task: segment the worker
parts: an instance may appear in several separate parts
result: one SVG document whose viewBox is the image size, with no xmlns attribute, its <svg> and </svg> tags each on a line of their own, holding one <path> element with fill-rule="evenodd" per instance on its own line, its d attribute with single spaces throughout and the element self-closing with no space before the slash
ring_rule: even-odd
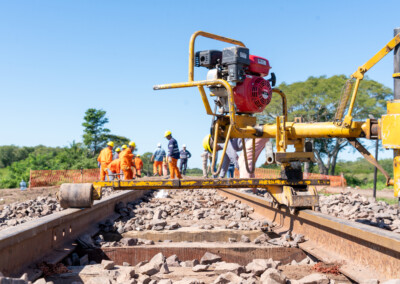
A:
<svg viewBox="0 0 400 284">
<path fill-rule="evenodd" d="M 211 165 L 211 155 L 208 150 L 205 149 L 203 153 L 201 154 L 202 162 L 203 178 L 208 178 L 208 173 L 209 173 L 211 168 L 210 167 L 208 164 L 209 159 Z"/>
<path fill-rule="evenodd" d="M 241 139 L 235 138 L 231 139 L 229 139 L 225 155 L 221 157 L 222 161 L 219 163 L 222 163 L 220 174 L 219 178 L 223 178 L 225 177 L 229 167 L 230 163 L 233 163 L 235 168 L 239 168 L 238 160 L 238 156 L 237 152 L 242 150 L 242 144 Z M 204 148 L 210 151 L 211 149 L 210 141 L 211 139 L 211 135 L 207 135 L 203 140 L 203 144 Z M 218 146 L 217 152 L 223 149 L 224 145 L 224 143 L 220 143 L 216 145 Z M 215 168 L 214 171 L 216 171 Z"/>
<path fill-rule="evenodd" d="M 121 170 L 120 163 L 121 162 L 120 159 L 114 159 L 107 167 L 108 175 L 111 181 L 115 179 L 119 179 L 120 174 Z"/>
<path fill-rule="evenodd" d="M 135 174 L 137 178 L 140 178 L 141 176 L 141 172 L 143 168 L 143 162 L 140 157 L 140 155 L 137 155 L 134 160 L 135 170 Z"/>
<path fill-rule="evenodd" d="M 235 164 L 231 162 L 229 165 L 227 173 L 227 178 L 233 178 L 234 176 Z"/>
<path fill-rule="evenodd" d="M 164 177 L 168 177 L 169 173 L 168 164 L 166 156 L 163 159 L 163 175 Z"/>
<path fill-rule="evenodd" d="M 187 165 L 188 159 L 191 158 L 191 154 L 190 152 L 186 150 L 186 146 L 185 144 L 181 147 L 183 148 L 180 152 L 180 172 L 184 175 L 186 175 Z"/>
<path fill-rule="evenodd" d="M 237 152 L 241 150 L 241 139 L 237 139 L 235 138 L 233 139 L 229 139 L 226 151 L 225 157 L 221 157 L 222 160 L 223 158 L 220 174 L 220 178 L 224 178 L 225 177 L 231 163 L 234 164 L 234 168 L 239 168 L 238 160 L 238 156 Z M 224 146 L 224 143 L 220 143 L 219 146 L 220 146 L 222 150 Z"/>
<path fill-rule="evenodd" d="M 164 136 L 168 141 L 169 139 L 168 148 L 168 161 L 170 173 L 170 176 L 173 180 L 176 176 L 178 179 L 182 179 L 182 178 L 181 174 L 177 166 L 177 162 L 180 156 L 178 144 L 176 140 L 172 137 L 172 133 L 169 130 L 165 132 Z"/>
<path fill-rule="evenodd" d="M 121 150 L 118 146 L 118 149 L 117 147 L 113 156 L 113 160 L 119 159 L 119 155 L 120 155 Z"/>
<path fill-rule="evenodd" d="M 153 175 L 156 176 L 161 176 L 164 174 L 162 173 L 163 167 L 163 160 L 166 155 L 165 150 L 161 148 L 161 143 L 158 143 L 157 147 L 153 154 L 151 158 L 151 161 L 154 162 L 153 169 Z"/>
<path fill-rule="evenodd" d="M 133 170 L 132 172 L 133 160 L 134 156 L 132 152 L 134 151 L 136 144 L 135 146 L 135 142 L 131 141 L 128 146 L 127 149 L 122 152 L 120 160 L 121 160 L 121 168 L 123 172 L 124 176 L 124 180 L 129 180 L 133 179 Z"/>
<path fill-rule="evenodd" d="M 212 173 L 217 171 L 216 166 L 216 162 L 213 169 L 213 171 L 211 170 L 212 162 L 212 156 L 213 152 L 211 144 L 211 135 L 209 134 L 204 137 L 202 142 L 204 149 L 208 154 L 208 155 L 204 153 L 202 154 L 203 162 L 203 177 L 208 177 L 208 173 L 211 173 L 213 178 L 217 178 L 217 176 L 212 174 Z M 222 149 L 219 145 L 218 143 L 217 145 L 217 149 L 215 159 L 217 162 L 218 158 L 218 151 Z M 209 165 L 207 167 L 207 165 L 209 161 Z"/>
<path fill-rule="evenodd" d="M 127 149 L 127 145 L 125 144 L 123 145 L 122 145 L 121 149 L 122 147 L 122 149 L 120 153 L 119 154 L 119 158 L 121 158 L 121 156 L 123 152 L 123 151 Z"/>
<path fill-rule="evenodd" d="M 257 160 L 262 151 L 265 147 L 265 145 L 269 140 L 269 138 L 256 138 L 255 141 L 255 157 L 254 157 L 253 156 L 253 143 L 252 139 L 246 139 L 246 140 L 245 144 L 249 170 L 253 172 L 252 165 L 253 161 L 253 157 L 255 160 L 254 164 Z M 253 178 L 255 177 L 255 173 L 250 173 L 247 171 L 245 158 L 244 155 L 244 151 L 240 154 L 238 162 L 239 166 L 239 174 L 240 178 Z"/>
<path fill-rule="evenodd" d="M 97 160 L 100 164 L 100 179 L 101 181 L 105 181 L 106 174 L 108 177 L 107 166 L 112 162 L 113 158 L 112 150 L 114 146 L 114 144 L 111 140 L 107 143 L 107 147 L 102 150 L 101 151 L 99 155 Z"/>
</svg>

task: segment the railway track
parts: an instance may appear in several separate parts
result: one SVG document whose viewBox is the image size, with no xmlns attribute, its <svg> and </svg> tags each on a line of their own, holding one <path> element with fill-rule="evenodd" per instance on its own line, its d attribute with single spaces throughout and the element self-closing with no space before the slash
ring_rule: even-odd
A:
<svg viewBox="0 0 400 284">
<path fill-rule="evenodd" d="M 329 216 L 309 210 L 304 210 L 293 215 L 284 208 L 275 208 L 264 198 L 234 189 L 218 189 L 219 194 L 230 199 L 238 200 L 252 207 L 259 216 L 275 223 L 274 232 L 282 234 L 288 231 L 306 236 L 307 241 L 298 245 L 303 251 L 327 263 L 338 263 L 342 273 L 354 281 L 359 282 L 371 279 L 387 279 L 400 278 L 400 235 L 369 226 Z M 95 235 L 99 230 L 97 224 L 105 219 L 116 220 L 119 216 L 114 210 L 116 204 L 142 198 L 146 190 L 120 192 L 96 202 L 92 208 L 86 209 L 69 209 L 14 227 L 8 228 L 0 232 L 0 271 L 7 276 L 20 276 L 22 272 L 30 271 L 30 277 L 35 277 L 34 265 L 42 260 L 53 265 L 60 262 L 75 249 L 77 237 L 83 234 Z M 175 243 L 146 248 L 139 247 L 123 248 L 105 248 L 101 251 L 109 258 L 121 264 L 129 257 L 131 263 L 140 262 L 139 258 L 150 257 L 158 251 L 162 251 L 166 254 L 176 253 L 201 255 L 208 250 L 212 250 L 209 245 L 204 246 L 196 245 L 181 247 Z M 251 258 L 263 258 L 267 256 L 273 256 L 284 262 L 297 257 L 301 252 L 289 249 L 266 249 L 262 251 L 256 246 L 249 244 L 247 245 L 237 245 L 233 250 L 223 246 L 216 247 L 212 252 L 219 252 L 227 262 L 241 259 L 243 263 L 251 261 Z M 221 236 L 205 231 L 187 235 L 210 241 L 219 241 L 233 233 L 218 232 Z M 161 236 L 159 232 L 155 232 L 154 239 L 176 239 L 183 238 L 183 232 L 173 235 Z"/>
</svg>

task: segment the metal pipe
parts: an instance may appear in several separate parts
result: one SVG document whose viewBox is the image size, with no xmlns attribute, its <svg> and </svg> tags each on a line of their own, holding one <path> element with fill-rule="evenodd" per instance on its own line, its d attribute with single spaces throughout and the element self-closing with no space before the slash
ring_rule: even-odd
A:
<svg viewBox="0 0 400 284">
<path fill-rule="evenodd" d="M 394 49 L 394 74 L 398 74 L 397 75 L 394 75 L 393 80 L 394 78 L 394 100 L 400 100 L 400 77 L 397 77 L 398 76 L 400 76 L 400 45 L 397 45 Z M 400 27 L 394 29 L 394 36 L 400 34 Z"/>
<path fill-rule="evenodd" d="M 349 127 L 346 124 L 347 123 L 351 122 L 352 118 L 352 113 L 353 109 L 357 94 L 360 82 L 362 79 L 357 78 L 355 84 L 354 88 L 353 89 L 353 93 L 351 99 L 350 105 L 346 116 L 345 116 L 345 127 Z"/>
<path fill-rule="evenodd" d="M 277 88 L 273 88 L 272 91 L 273 92 L 277 93 L 281 96 L 282 100 L 282 108 L 283 114 L 285 117 L 287 122 L 287 117 L 288 113 L 287 108 L 287 103 L 286 94 L 285 96 L 284 92 Z"/>
<path fill-rule="evenodd" d="M 197 87 L 213 85 L 223 85 L 227 91 L 228 95 L 229 106 L 230 124 L 234 127 L 236 126 L 235 115 L 236 114 L 235 109 L 233 95 L 233 90 L 231 85 L 226 81 L 222 79 L 219 79 L 215 80 L 209 80 L 195 81 L 176 83 L 157 85 L 153 86 L 153 90 L 173 89 L 176 88 Z M 206 109 L 207 111 L 211 111 L 211 110 L 205 103 Z M 206 100 L 208 105 L 209 107 L 208 101 L 209 100 Z M 206 99 L 203 96 L 203 100 Z M 204 95 L 201 92 L 202 96 Z M 239 129 L 236 130 L 240 131 Z"/>
<path fill-rule="evenodd" d="M 333 122 L 302 123 L 286 122 L 286 127 L 288 138 L 291 140 L 301 138 L 338 138 L 359 137 L 363 134 L 362 125 L 366 122 L 356 121 L 352 123 L 351 128 L 344 128 L 336 126 Z M 263 138 L 275 138 L 277 131 L 277 124 L 266 124 L 262 126 Z M 235 137 L 235 133 L 233 133 L 231 138 L 238 138 L 240 137 Z"/>
<path fill-rule="evenodd" d="M 374 169 L 374 179 L 373 196 L 375 200 L 376 198 L 376 193 L 377 177 L 377 172 L 378 168 L 376 166 Z M 379 141 L 377 138 L 375 148 L 375 160 L 378 161 L 378 153 L 379 145 Z"/>
</svg>

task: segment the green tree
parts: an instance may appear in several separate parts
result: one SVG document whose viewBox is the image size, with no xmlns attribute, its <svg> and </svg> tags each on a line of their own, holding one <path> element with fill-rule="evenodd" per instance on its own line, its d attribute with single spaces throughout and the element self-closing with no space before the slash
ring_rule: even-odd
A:
<svg viewBox="0 0 400 284">
<path fill-rule="evenodd" d="M 316 77 L 309 77 L 305 82 L 297 82 L 290 84 L 283 83 L 278 86 L 287 96 L 288 114 L 289 121 L 293 121 L 294 117 L 301 117 L 307 122 L 320 122 L 333 121 L 342 89 L 348 79 L 345 75 L 337 75 L 327 78 L 326 76 Z M 375 81 L 365 78 L 360 85 L 353 113 L 354 119 L 367 119 L 369 114 L 379 117 L 385 112 L 386 106 L 386 101 L 392 97 L 392 90 Z M 347 139 L 310 139 L 314 146 L 314 153 L 316 158 L 320 173 L 327 174 L 334 174 L 338 155 L 341 150 L 347 146 Z M 267 107 L 262 114 L 258 115 L 259 122 L 264 123 L 274 123 L 277 115 L 282 115 L 282 108 L 280 96 L 274 96 L 271 103 Z"/>
<path fill-rule="evenodd" d="M 13 145 L 6 145 L 4 146 L 0 146 L 0 168 L 4 168 L 11 165 L 14 162 L 22 160 L 27 158 L 29 154 L 30 153 L 34 151 L 36 149 L 33 147 L 20 147 Z"/>
<path fill-rule="evenodd" d="M 106 115 L 106 111 L 102 110 L 98 110 L 93 108 L 90 108 L 85 112 L 84 121 L 82 125 L 84 128 L 83 141 L 85 145 L 89 148 L 93 156 L 99 153 L 102 148 L 105 147 L 106 142 L 107 142 L 110 131 L 109 129 L 103 126 L 109 121 Z"/>
<path fill-rule="evenodd" d="M 110 134 L 108 135 L 107 136 L 107 140 L 112 141 L 114 142 L 115 146 L 115 147 L 124 145 L 125 144 L 127 145 L 130 141 L 129 139 L 123 136 L 113 135 L 114 134 Z"/>
<path fill-rule="evenodd" d="M 143 162 L 143 175 L 148 176 L 152 176 L 153 174 L 153 165 L 150 160 L 152 155 L 152 153 L 151 152 L 147 152 L 142 155 L 141 154 L 141 158 Z"/>
</svg>

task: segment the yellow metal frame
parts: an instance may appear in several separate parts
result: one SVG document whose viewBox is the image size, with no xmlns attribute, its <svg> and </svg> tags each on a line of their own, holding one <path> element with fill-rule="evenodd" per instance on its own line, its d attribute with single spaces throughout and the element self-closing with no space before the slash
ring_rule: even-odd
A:
<svg viewBox="0 0 400 284">
<path fill-rule="evenodd" d="M 358 68 L 356 72 L 352 74 L 351 78 L 356 79 L 352 94 L 348 111 L 342 122 L 319 122 L 313 123 L 291 122 L 287 122 L 287 108 L 286 97 L 284 93 L 278 89 L 273 89 L 273 92 L 279 94 L 282 98 L 283 115 L 276 118 L 276 124 L 263 124 L 261 132 L 253 120 L 243 119 L 244 116 L 236 114 L 235 105 L 232 87 L 227 81 L 220 79 L 216 80 L 194 81 L 194 65 L 195 59 L 194 46 L 196 38 L 200 36 L 246 47 L 241 41 L 236 40 L 201 31 L 198 31 L 193 34 L 190 40 L 189 49 L 189 61 L 188 82 L 159 85 L 154 86 L 154 90 L 191 87 L 198 87 L 207 114 L 217 116 L 215 123 L 213 148 L 216 149 L 218 137 L 225 137 L 221 163 L 218 170 L 212 174 L 218 174 L 221 169 L 222 162 L 226 153 L 227 144 L 231 138 L 249 138 L 254 139 L 258 137 L 269 138 L 275 138 L 276 142 L 277 152 L 286 153 L 287 145 L 291 144 L 295 145 L 296 153 L 300 153 L 304 152 L 304 138 L 355 138 L 364 137 L 367 133 L 369 138 L 372 138 L 371 130 L 371 121 L 353 121 L 352 114 L 360 82 L 364 78 L 364 74 L 400 43 L 400 34 L 391 39 L 384 47 L 362 66 Z M 212 111 L 204 87 L 205 86 L 223 86 L 226 90 L 228 95 L 229 111 L 229 116 L 215 115 Z M 385 130 L 392 125 L 400 125 L 397 121 L 400 119 L 397 115 L 391 114 L 391 116 L 384 117 L 376 126 L 382 126 Z M 394 163 L 394 167 L 398 167 L 399 169 L 394 171 L 399 173 L 399 183 L 395 182 L 395 197 L 399 191 L 400 186 L 400 164 Z M 212 159 L 213 169 L 216 162 L 216 151 L 213 151 L 213 157 Z M 400 138 L 396 136 L 390 136 L 387 140 L 393 141 Z M 373 138 L 380 138 L 384 132 L 378 130 L 378 135 Z M 219 131 L 221 126 L 228 128 L 223 131 Z M 392 77 L 399 77 L 398 73 L 394 73 Z M 246 167 L 249 171 L 249 166 L 246 160 Z M 229 117 L 229 124 L 225 120 Z M 395 150 L 396 154 L 400 150 Z M 388 148 L 394 148 L 389 145 Z"/>
<path fill-rule="evenodd" d="M 356 72 L 351 75 L 351 78 L 355 78 L 356 80 L 348 112 L 345 117 L 343 123 L 343 127 L 349 127 L 351 124 L 353 118 L 352 113 L 357 95 L 358 90 L 360 82 L 364 79 L 364 74 L 376 64 L 400 43 L 400 33 L 392 39 L 379 51 L 369 60 L 362 66 L 358 68 Z M 395 74 L 394 74 L 393 78 L 396 77 Z"/>
</svg>

